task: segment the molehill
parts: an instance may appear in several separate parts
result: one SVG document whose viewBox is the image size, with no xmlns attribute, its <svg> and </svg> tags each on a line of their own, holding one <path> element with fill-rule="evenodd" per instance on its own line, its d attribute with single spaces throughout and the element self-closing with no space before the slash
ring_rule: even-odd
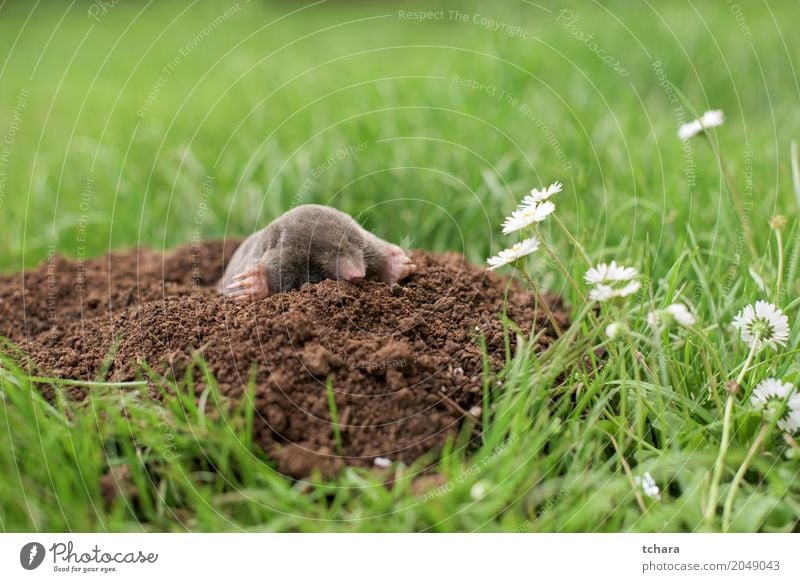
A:
<svg viewBox="0 0 800 582">
<path fill-rule="evenodd" d="M 160 374 L 181 379 L 199 352 L 225 395 L 232 401 L 242 398 L 249 379 L 255 374 L 255 441 L 265 449 L 279 471 L 294 477 L 308 476 L 315 467 L 328 474 L 345 465 L 372 466 L 377 456 L 409 463 L 442 445 L 481 402 L 483 364 L 479 338 L 484 337 L 492 369 L 503 367 L 506 350 L 501 314 L 505 306 L 508 316 L 525 331 L 545 328 L 541 343 L 551 342 L 553 331 L 543 313 L 534 309 L 531 296 L 513 281 L 467 263 L 461 254 L 412 253 L 419 270 L 398 288 L 371 281 L 353 283 L 326 281 L 252 303 L 238 304 L 219 297 L 213 288 L 239 241 L 227 240 L 188 245 L 163 253 L 143 248 L 120 252 L 81 262 L 54 256 L 32 271 L 0 277 L 0 332 L 28 354 L 37 374 L 75 380 L 96 380 L 107 365 L 106 380 L 125 381 L 146 377 L 139 362 L 144 361 Z M 342 448 L 336 443 L 325 382 L 330 382 L 335 395 Z M 567 327 L 566 315 L 557 297 L 545 297 L 563 329 Z M 83 399 L 85 388 L 71 387 L 69 397 Z M 150 394 L 161 399 L 161 392 L 153 387 Z M 509 338 L 512 351 L 516 342 L 513 332 Z M 51 387 L 43 386 L 46 395 L 52 396 Z"/>
</svg>

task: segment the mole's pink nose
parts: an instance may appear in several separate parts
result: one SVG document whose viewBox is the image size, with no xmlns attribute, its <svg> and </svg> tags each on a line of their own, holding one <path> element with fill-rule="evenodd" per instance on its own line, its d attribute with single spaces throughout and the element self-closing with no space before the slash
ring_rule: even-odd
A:
<svg viewBox="0 0 800 582">
<path fill-rule="evenodd" d="M 347 260 L 341 260 L 339 263 L 339 275 L 343 280 L 352 281 L 363 279 L 365 276 L 365 271 L 363 266 L 355 264 L 354 262 Z"/>
</svg>

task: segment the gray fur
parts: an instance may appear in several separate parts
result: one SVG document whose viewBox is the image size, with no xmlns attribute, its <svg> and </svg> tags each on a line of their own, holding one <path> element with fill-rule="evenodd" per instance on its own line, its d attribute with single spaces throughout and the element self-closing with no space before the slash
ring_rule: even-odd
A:
<svg viewBox="0 0 800 582">
<path fill-rule="evenodd" d="M 306 282 L 313 283 L 326 279 L 350 279 L 341 272 L 343 265 L 363 266 L 364 277 L 387 280 L 387 258 L 391 248 L 400 249 L 384 241 L 364 229 L 351 216 L 332 208 L 319 205 L 302 205 L 287 212 L 244 241 L 231 257 L 218 288 L 219 292 L 229 296 L 228 287 L 235 281 L 234 277 L 254 267 L 264 267 L 269 287 L 269 293 L 287 291 L 298 288 Z"/>
</svg>

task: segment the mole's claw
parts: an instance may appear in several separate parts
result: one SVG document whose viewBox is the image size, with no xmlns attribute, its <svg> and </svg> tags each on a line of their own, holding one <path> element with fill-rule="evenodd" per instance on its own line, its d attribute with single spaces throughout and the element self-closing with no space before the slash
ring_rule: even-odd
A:
<svg viewBox="0 0 800 582">
<path fill-rule="evenodd" d="M 265 269 L 262 267 L 254 267 L 232 277 L 233 282 L 227 285 L 224 290 L 224 294 L 231 299 L 237 301 L 254 300 L 269 296 L 269 287 Z"/>
<path fill-rule="evenodd" d="M 417 271 L 417 267 L 403 249 L 395 245 L 390 245 L 386 252 L 386 259 L 384 267 L 381 274 L 381 279 L 385 282 L 391 285 L 397 283 Z"/>
</svg>

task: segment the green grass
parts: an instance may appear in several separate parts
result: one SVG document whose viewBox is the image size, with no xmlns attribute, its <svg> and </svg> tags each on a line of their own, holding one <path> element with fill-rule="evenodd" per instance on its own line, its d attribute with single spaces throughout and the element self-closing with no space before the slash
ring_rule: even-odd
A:
<svg viewBox="0 0 800 582">
<path fill-rule="evenodd" d="M 608 344 L 608 357 L 576 367 L 605 338 L 599 331 L 611 318 L 582 319 L 574 342 L 563 341 L 541 356 L 520 349 L 500 374 L 503 391 L 487 389 L 481 440 L 467 448 L 468 430 L 440 454 L 443 480 L 426 493 L 411 489 L 416 467 L 392 467 L 396 482 L 390 489 L 371 471 L 346 470 L 335 479 L 296 483 L 281 477 L 251 439 L 252 411 L 243 403 L 232 407 L 212 389 L 197 395 L 188 381 L 171 388 L 182 395 L 157 406 L 138 388 L 95 387 L 89 402 L 47 404 L 23 372 L 5 360 L 0 371 L 0 531 L 266 530 L 271 531 L 716 531 L 722 527 L 722 503 L 762 424 L 742 394 L 737 397 L 730 423 L 730 445 L 721 465 L 719 511 L 704 515 L 723 430 L 724 384 L 738 375 L 748 351 L 728 325 L 741 306 L 763 297 L 786 307 L 797 294 L 798 205 L 791 185 L 790 141 L 799 138 L 796 5 L 742 3 L 740 16 L 726 2 L 576 4 L 570 9 L 581 18 L 568 27 L 554 7 L 518 2 L 443 5 L 444 21 L 401 20 L 395 3 L 331 2 L 316 4 L 241 2 L 207 34 L 200 32 L 233 5 L 223 2 L 122 2 L 94 20 L 87 13 L 90 4 L 7 2 L 0 5 L 0 134 L 12 140 L 0 144 L 0 271 L 13 272 L 42 262 L 50 250 L 81 258 L 139 244 L 163 249 L 197 238 L 247 235 L 296 202 L 327 203 L 358 216 L 384 238 L 432 250 L 457 250 L 478 263 L 507 243 L 498 233 L 503 218 L 531 187 L 562 180 L 557 215 L 594 261 L 616 259 L 640 267 L 646 282 L 632 326 L 637 335 Z M 732 531 L 792 531 L 800 520 L 799 446 L 771 429 L 733 496 Z M 659 73 L 683 95 L 686 120 L 708 108 L 723 108 L 728 121 L 711 135 L 745 200 L 755 256 L 743 243 L 739 219 L 712 150 L 701 137 L 682 149 L 675 109 Z M 746 396 L 763 377 L 797 378 L 797 303 L 787 309 L 793 331 L 788 347 L 757 356 L 742 385 Z M 641 313 L 678 299 L 691 303 L 700 320 L 695 329 L 653 339 Z M 549 220 L 544 233 L 572 277 L 580 282 L 587 266 L 567 236 Z M 128 465 L 134 488 L 108 508 L 103 503 L 98 480 L 110 467 Z M 543 287 L 564 294 L 577 314 L 584 306 L 553 261 L 533 261 Z M 776 298 L 777 244 L 767 222 L 774 214 L 786 214 L 784 293 Z M 664 492 L 660 502 L 636 495 L 632 477 L 650 471 Z M 521 27 L 524 34 L 511 35 L 471 21 L 475 13 Z M 603 63 L 579 32 L 625 68 L 626 77 Z M 470 90 L 458 78 L 486 84 Z M 449 9 L 467 16 L 468 22 L 450 18 Z"/>
</svg>

